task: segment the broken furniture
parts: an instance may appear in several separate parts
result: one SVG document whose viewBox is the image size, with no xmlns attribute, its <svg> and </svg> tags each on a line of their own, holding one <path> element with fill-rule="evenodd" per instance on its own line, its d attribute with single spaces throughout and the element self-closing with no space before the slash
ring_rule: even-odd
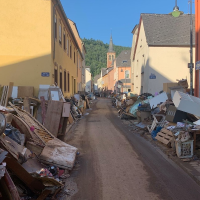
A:
<svg viewBox="0 0 200 200">
<path fill-rule="evenodd" d="M 160 132 L 158 132 L 156 137 L 154 138 L 156 139 L 162 143 L 168 146 L 171 141 L 173 140 L 174 136 L 174 134 L 170 131 L 165 128 L 162 128 Z"/>
<path fill-rule="evenodd" d="M 157 126 L 164 127 L 165 121 L 165 115 L 159 114 L 154 114 L 156 115 L 152 115 L 154 119 L 152 123 L 152 125 L 148 125 L 147 128 L 150 134 Z M 161 117 L 163 118 L 159 121 L 158 121 L 156 117 Z"/>
</svg>

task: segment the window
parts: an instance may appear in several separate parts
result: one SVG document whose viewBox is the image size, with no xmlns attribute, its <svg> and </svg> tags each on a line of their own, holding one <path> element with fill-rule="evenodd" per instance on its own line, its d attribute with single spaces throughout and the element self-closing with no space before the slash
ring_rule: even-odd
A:
<svg viewBox="0 0 200 200">
<path fill-rule="evenodd" d="M 73 86 L 74 82 L 74 79 L 72 75 L 71 79 L 72 83 L 72 94 L 74 91 L 74 84 Z"/>
<path fill-rule="evenodd" d="M 68 77 L 67 76 L 68 85 L 68 92 L 70 92 L 70 76 L 69 71 L 67 75 Z"/>
<path fill-rule="evenodd" d="M 67 35 L 67 53 L 69 56 L 69 40 Z"/>
<path fill-rule="evenodd" d="M 62 44 L 62 27 L 60 23 L 59 26 L 59 43 Z"/>
<path fill-rule="evenodd" d="M 70 58 L 72 58 L 72 47 L 70 42 Z"/>
<path fill-rule="evenodd" d="M 56 86 L 58 82 L 58 72 L 56 68 L 54 70 L 54 82 Z"/>
<path fill-rule="evenodd" d="M 112 55 L 112 60 L 114 60 L 114 55 Z"/>
<path fill-rule="evenodd" d="M 55 28 L 54 26 L 55 30 L 54 29 L 55 33 L 54 31 L 55 36 L 55 39 L 57 39 L 57 19 L 55 15 Z"/>
<path fill-rule="evenodd" d="M 124 60 L 121 62 L 126 63 L 127 63 L 127 60 Z"/>
<path fill-rule="evenodd" d="M 63 36 L 64 49 L 65 51 L 66 49 L 66 37 L 65 32 Z"/>
<path fill-rule="evenodd" d="M 109 55 L 109 60 L 111 60 L 111 55 Z"/>
<path fill-rule="evenodd" d="M 74 95 L 76 92 L 76 79 L 74 79 Z"/>
<path fill-rule="evenodd" d="M 125 79 L 128 78 L 129 78 L 129 72 L 130 74 L 129 70 L 126 70 L 125 73 Z"/>
<path fill-rule="evenodd" d="M 60 72 L 60 87 L 62 91 L 62 72 Z"/>
<path fill-rule="evenodd" d="M 64 71 L 64 91 L 65 93 L 67 89 L 66 85 L 67 83 L 66 80 L 66 71 Z"/>
<path fill-rule="evenodd" d="M 75 48 L 74 50 L 74 62 L 75 64 L 76 57 L 75 52 Z"/>
</svg>

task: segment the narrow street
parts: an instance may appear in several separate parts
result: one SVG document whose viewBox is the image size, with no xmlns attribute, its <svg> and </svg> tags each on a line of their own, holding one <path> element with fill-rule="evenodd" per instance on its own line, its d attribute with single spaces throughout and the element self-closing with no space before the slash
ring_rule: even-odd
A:
<svg viewBox="0 0 200 200">
<path fill-rule="evenodd" d="M 168 200 L 172 199 L 177 200 L 200 200 L 200 187 L 193 179 L 177 166 L 169 159 L 157 148 L 138 134 L 129 131 L 130 127 L 124 125 L 121 120 L 117 117 L 117 112 L 115 108 L 112 108 L 110 99 L 99 98 L 95 103 L 92 108 L 89 115 L 85 116 L 78 124 L 75 130 L 71 135 L 67 142 L 79 148 L 80 155 L 78 156 L 75 168 L 71 175 L 70 180 L 72 185 L 76 184 L 77 190 L 71 197 L 67 197 L 67 199 L 78 200 L 140 200 Z"/>
</svg>

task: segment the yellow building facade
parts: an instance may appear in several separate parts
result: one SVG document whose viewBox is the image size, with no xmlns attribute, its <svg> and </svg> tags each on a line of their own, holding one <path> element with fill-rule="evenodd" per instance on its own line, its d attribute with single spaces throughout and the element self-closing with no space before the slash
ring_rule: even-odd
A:
<svg viewBox="0 0 200 200">
<path fill-rule="evenodd" d="M 82 60 L 82 54 L 64 11 L 60 2 L 60 0 L 50 0 L 46 1 L 42 0 L 21 0 L 17 1 L 9 0 L 0 2 L 1 9 L 0 16 L 1 21 L 0 26 L 0 85 L 8 85 L 9 82 L 14 82 L 14 86 L 34 86 L 35 90 L 34 92 L 37 97 L 39 85 L 51 85 L 55 83 L 62 89 L 64 96 L 70 96 L 77 92 L 77 81 L 78 59 L 79 54 Z"/>
</svg>

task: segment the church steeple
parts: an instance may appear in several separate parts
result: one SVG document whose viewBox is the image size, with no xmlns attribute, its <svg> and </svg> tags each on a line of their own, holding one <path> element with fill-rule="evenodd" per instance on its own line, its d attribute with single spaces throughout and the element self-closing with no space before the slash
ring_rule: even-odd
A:
<svg viewBox="0 0 200 200">
<path fill-rule="evenodd" d="M 109 68 L 113 66 L 113 63 L 116 56 L 116 54 L 114 50 L 113 46 L 112 33 L 110 39 L 109 48 L 107 54 L 107 68 Z"/>
<path fill-rule="evenodd" d="M 112 34 L 111 34 L 109 46 L 109 48 L 108 52 L 114 52 L 113 45 Z"/>
</svg>

